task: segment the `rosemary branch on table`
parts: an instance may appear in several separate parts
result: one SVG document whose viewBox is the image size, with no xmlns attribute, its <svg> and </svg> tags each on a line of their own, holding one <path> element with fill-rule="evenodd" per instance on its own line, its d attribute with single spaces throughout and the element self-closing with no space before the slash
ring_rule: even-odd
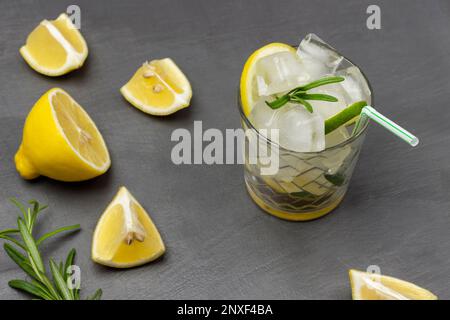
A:
<svg viewBox="0 0 450 320">
<path fill-rule="evenodd" d="M 4 248 L 7 254 L 31 279 L 25 280 L 17 279 L 9 281 L 9 286 L 27 293 L 38 299 L 51 300 L 80 300 L 80 289 L 67 284 L 71 275 L 68 270 L 73 265 L 76 254 L 75 249 L 70 250 L 64 262 L 56 263 L 53 259 L 49 259 L 49 263 L 51 278 L 48 274 L 40 252 L 38 247 L 46 240 L 62 232 L 80 230 L 80 225 L 65 226 L 44 234 L 36 240 L 33 235 L 33 230 L 38 215 L 48 206 L 41 206 L 38 201 L 33 200 L 29 201 L 30 207 L 26 207 L 21 203 L 14 199 L 10 199 L 18 208 L 23 215 L 17 218 L 17 228 L 0 231 L 0 238 L 10 242 L 4 244 Z M 91 300 L 97 300 L 101 298 L 102 290 L 99 289 L 91 296 L 87 298 Z"/>
<path fill-rule="evenodd" d="M 308 94 L 307 91 L 324 85 L 341 82 L 346 78 L 335 76 L 323 78 L 302 86 L 296 87 L 280 97 L 276 96 L 275 100 L 271 101 L 272 102 L 265 101 L 268 106 L 273 109 L 278 109 L 285 105 L 286 103 L 290 102 L 297 103 L 302 105 L 311 113 L 313 113 L 313 109 L 312 105 L 307 100 L 316 100 L 332 102 L 336 102 L 339 100 L 335 97 L 327 94 Z"/>
</svg>

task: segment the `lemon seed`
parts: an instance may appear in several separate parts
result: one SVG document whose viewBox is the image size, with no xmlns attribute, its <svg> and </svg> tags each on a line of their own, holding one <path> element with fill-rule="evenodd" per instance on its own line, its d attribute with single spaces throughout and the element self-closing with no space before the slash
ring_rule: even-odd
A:
<svg viewBox="0 0 450 320">
<path fill-rule="evenodd" d="M 153 86 L 153 92 L 156 93 L 161 93 L 159 92 L 163 91 L 164 87 L 162 85 L 158 84 L 157 84 Z"/>
</svg>

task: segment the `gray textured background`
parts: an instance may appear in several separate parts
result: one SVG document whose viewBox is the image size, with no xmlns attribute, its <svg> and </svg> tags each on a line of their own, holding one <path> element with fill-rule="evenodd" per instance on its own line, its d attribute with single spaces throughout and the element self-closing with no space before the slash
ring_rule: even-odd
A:
<svg viewBox="0 0 450 320">
<path fill-rule="evenodd" d="M 2 1 L 0 7 L 0 223 L 1 229 L 14 225 L 17 212 L 7 200 L 11 195 L 24 200 L 35 198 L 51 206 L 38 225 L 45 230 L 66 224 L 81 223 L 83 230 L 77 234 L 48 242 L 44 251 L 46 256 L 61 257 L 72 247 L 78 248 L 84 295 L 101 286 L 108 299 L 232 298 L 349 299 L 348 268 L 366 269 L 368 265 L 378 265 L 383 273 L 414 282 L 431 290 L 442 298 L 449 298 L 450 228 L 450 165 L 449 161 L 450 119 L 448 92 L 450 80 L 450 3 L 446 1 L 246 1 L 193 0 L 161 1 Z M 235 102 L 237 85 L 243 63 L 254 49 L 273 41 L 296 43 L 308 32 L 315 32 L 361 66 L 372 83 L 378 109 L 419 136 L 421 143 L 415 150 L 375 125 L 371 127 L 348 193 L 341 206 L 325 218 L 307 223 L 284 222 L 265 214 L 252 203 L 244 188 L 242 167 L 238 165 L 206 166 L 174 166 L 170 160 L 170 133 L 176 128 L 192 128 L 194 120 L 202 120 L 204 128 L 235 128 L 240 126 Z M 34 102 L 48 89 L 57 86 L 64 88 L 89 112 L 102 132 L 112 155 L 112 169 L 102 177 L 83 183 L 62 183 L 43 178 L 28 183 L 17 175 L 12 159 L 20 142 L 24 119 Z M 99 216 L 121 185 L 126 185 L 149 211 L 168 248 L 164 259 L 132 270 L 113 270 L 94 264 L 90 259 L 91 236 Z M 90 54 L 83 68 L 64 77 L 53 79 L 39 75 L 28 67 L 17 52 L 29 32 L 44 18 L 53 19 L 73 3 L 80 5 L 82 13 L 82 32 L 89 45 Z M 167 57 L 174 59 L 191 80 L 194 93 L 191 107 L 165 119 L 148 116 L 131 107 L 117 91 L 145 59 Z M 7 281 L 24 274 L 0 251 L 0 299 L 25 298 L 7 286 Z M 382 30 L 371 31 L 366 28 L 366 9 L 369 4 L 379 4 L 382 11 Z"/>
</svg>

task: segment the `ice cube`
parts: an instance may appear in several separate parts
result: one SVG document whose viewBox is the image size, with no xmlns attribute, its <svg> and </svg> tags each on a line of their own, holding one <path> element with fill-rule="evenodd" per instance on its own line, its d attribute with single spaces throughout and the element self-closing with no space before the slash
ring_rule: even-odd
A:
<svg viewBox="0 0 450 320">
<path fill-rule="evenodd" d="M 268 86 L 263 77 L 258 75 L 257 77 L 256 75 L 256 81 L 258 93 L 259 96 L 266 95 L 268 91 Z"/>
<path fill-rule="evenodd" d="M 341 111 L 347 107 L 349 103 L 346 95 L 342 87 L 338 84 L 331 84 L 312 89 L 307 92 L 312 94 L 315 93 L 327 94 L 333 96 L 339 100 L 337 102 L 319 101 L 313 100 L 309 101 L 313 107 L 313 109 L 317 112 L 322 116 L 324 120 L 328 119 Z"/>
<path fill-rule="evenodd" d="M 272 134 L 271 129 L 278 129 L 277 118 L 278 113 L 281 109 L 274 110 L 267 105 L 264 101 L 269 101 L 272 99 L 271 97 L 263 96 L 257 102 L 254 106 L 248 118 L 250 122 L 258 131 L 262 135 L 276 143 L 280 142 L 279 141 L 278 136 Z"/>
<path fill-rule="evenodd" d="M 343 59 L 343 57 L 332 47 L 314 34 L 308 34 L 301 42 L 298 47 L 297 54 L 300 58 L 300 59 L 306 67 L 311 77 L 315 80 L 326 75 L 333 74 Z"/>
<path fill-rule="evenodd" d="M 345 81 L 335 84 L 322 86 L 311 90 L 310 93 L 323 93 L 335 96 L 339 101 L 335 103 L 317 101 L 313 101 L 312 104 L 325 119 L 326 119 L 339 112 L 351 104 L 358 101 L 363 100 L 371 104 L 371 93 L 370 88 L 365 78 L 358 67 L 357 67 L 350 61 L 344 57 L 331 46 L 314 34 L 308 34 L 301 42 L 297 50 L 297 54 L 302 62 L 303 67 L 309 74 L 312 80 L 316 80 L 325 76 L 335 75 L 344 77 Z"/>
<path fill-rule="evenodd" d="M 330 68 L 326 67 L 324 63 L 311 57 L 306 55 L 301 58 L 301 63 L 308 76 L 308 82 L 311 82 L 318 79 L 330 74 L 331 70 Z"/>
<path fill-rule="evenodd" d="M 287 149 L 299 152 L 317 152 L 323 150 L 325 147 L 324 121 L 318 112 L 311 113 L 305 109 L 302 105 L 289 103 L 281 108 L 277 116 L 278 120 L 277 123 L 279 130 L 279 141 L 281 146 Z"/>
<path fill-rule="evenodd" d="M 266 96 L 262 96 L 253 107 L 251 112 L 248 118 L 252 124 L 256 129 L 271 129 L 277 127 L 276 123 L 277 117 L 276 117 L 278 110 L 275 110 L 269 107 L 265 102 L 273 99 Z"/>
<path fill-rule="evenodd" d="M 259 73 L 257 77 L 258 92 L 260 96 L 265 95 L 269 95 L 291 90 L 291 89 L 300 85 L 306 84 L 309 78 L 303 69 L 299 59 L 298 58 L 295 53 L 289 52 L 279 52 L 260 59 L 257 66 Z"/>
<path fill-rule="evenodd" d="M 342 76 L 346 80 L 338 84 L 344 89 L 347 99 L 346 103 L 349 105 L 355 102 L 363 100 L 371 104 L 371 92 L 368 83 L 358 67 L 357 67 L 350 61 L 344 57 L 331 46 L 314 34 L 308 34 L 301 42 L 298 48 L 297 53 L 306 69 L 312 78 L 316 79 L 328 75 Z M 323 63 L 324 69 L 318 68 L 319 63 Z"/>
<path fill-rule="evenodd" d="M 368 84 L 365 78 L 359 69 L 359 68 L 353 65 L 347 68 L 338 70 L 336 73 L 337 76 L 341 76 L 346 79 L 338 84 L 344 89 L 347 98 L 347 102 L 349 105 L 356 102 L 361 101 L 365 101 L 369 104 L 371 104 L 371 92 Z"/>
</svg>

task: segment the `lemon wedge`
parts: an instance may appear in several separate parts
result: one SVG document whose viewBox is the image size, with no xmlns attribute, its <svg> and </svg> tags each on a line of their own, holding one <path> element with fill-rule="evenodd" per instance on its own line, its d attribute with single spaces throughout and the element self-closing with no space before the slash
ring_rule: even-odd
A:
<svg viewBox="0 0 450 320">
<path fill-rule="evenodd" d="M 85 40 L 67 15 L 63 12 L 57 19 L 52 21 L 44 20 L 31 32 L 26 41 L 25 45 L 21 47 L 20 52 L 22 56 L 32 69 L 42 74 L 49 76 L 59 76 L 81 67 L 86 59 L 88 54 L 88 49 Z"/>
<path fill-rule="evenodd" d="M 427 290 L 405 281 L 391 277 L 377 274 L 363 272 L 355 270 L 350 270 L 349 274 L 352 291 L 352 296 L 354 300 L 435 300 L 438 298 L 434 294 Z"/>
<path fill-rule="evenodd" d="M 63 89 L 55 88 L 45 93 L 35 104 L 28 115 L 25 122 L 22 142 L 15 156 L 16 167 L 21 176 L 26 179 L 32 179 L 42 175 L 61 181 L 80 181 L 89 179 L 102 174 L 107 171 L 111 163 L 109 154 L 105 143 L 101 134 L 93 121 L 82 107 L 67 93 Z"/>
<path fill-rule="evenodd" d="M 165 246 L 157 229 L 147 213 L 144 209 L 125 187 L 121 187 L 113 200 L 106 209 L 98 222 L 93 236 L 92 253 L 92 259 L 96 262 L 108 266 L 120 268 L 127 268 L 141 265 L 156 259 L 162 255 L 165 251 Z"/>
<path fill-rule="evenodd" d="M 286 44 L 280 43 L 271 43 L 252 53 L 245 63 L 241 76 L 240 83 L 240 90 L 241 102 L 244 113 L 248 117 L 258 97 L 256 81 L 257 70 L 256 65 L 258 61 L 262 58 L 279 52 L 284 52 L 286 51 L 294 53 L 297 51 L 293 47 Z"/>
<path fill-rule="evenodd" d="M 192 91 L 191 86 L 187 78 L 174 62 L 169 58 L 158 60 L 154 60 L 149 62 L 145 62 L 136 72 L 132 78 L 120 90 L 125 99 L 137 108 L 146 113 L 159 116 L 168 115 L 188 106 L 192 95 Z"/>
</svg>

